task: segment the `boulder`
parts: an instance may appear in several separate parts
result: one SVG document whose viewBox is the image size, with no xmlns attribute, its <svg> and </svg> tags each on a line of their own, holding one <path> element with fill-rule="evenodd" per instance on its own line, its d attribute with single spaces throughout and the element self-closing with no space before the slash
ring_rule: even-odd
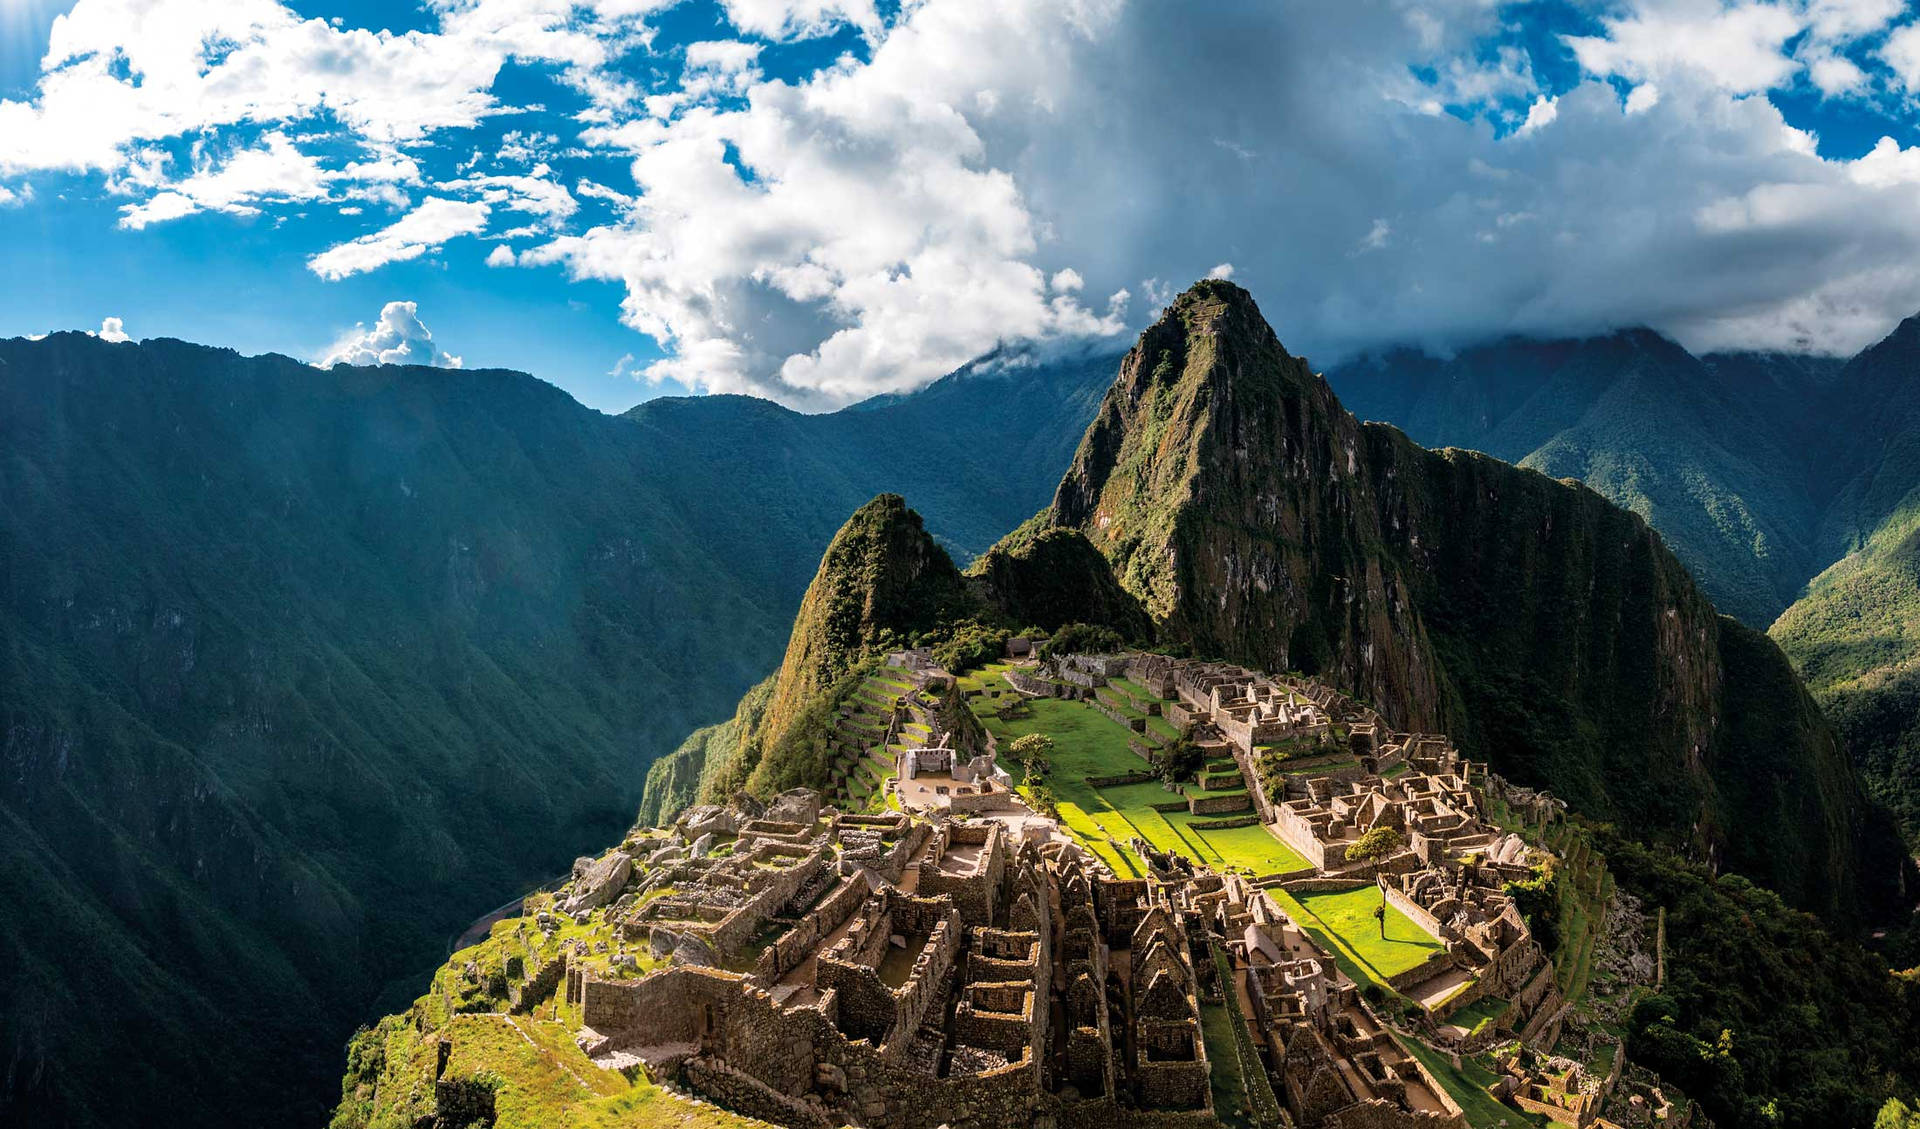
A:
<svg viewBox="0 0 1920 1129">
<path fill-rule="evenodd" d="M 736 791 L 731 798 L 730 807 L 736 812 L 738 817 L 744 820 L 750 820 L 760 818 L 765 810 L 765 806 L 756 798 L 746 791 Z"/>
<path fill-rule="evenodd" d="M 593 861 L 574 879 L 573 894 L 562 907 L 568 915 L 577 915 L 601 906 L 618 894 L 632 876 L 633 858 L 621 852 L 612 852 L 598 860 Z"/>
<path fill-rule="evenodd" d="M 679 937 L 673 951 L 673 964 L 700 967 L 716 967 L 719 963 L 717 956 L 709 945 L 700 938 L 687 934 Z"/>
<path fill-rule="evenodd" d="M 821 808 L 821 798 L 818 792 L 804 788 L 796 788 L 783 793 L 775 799 L 765 814 L 765 818 L 776 821 L 812 825 L 818 818 Z"/>
<path fill-rule="evenodd" d="M 734 812 L 716 805 L 702 805 L 692 809 L 682 818 L 681 827 L 687 835 L 696 837 L 710 833 L 727 834 L 737 834 L 739 822 Z"/>
<path fill-rule="evenodd" d="M 707 832 L 695 839 L 691 846 L 691 853 L 693 858 L 704 858 L 712 849 L 715 837 L 712 832 Z"/>
</svg>

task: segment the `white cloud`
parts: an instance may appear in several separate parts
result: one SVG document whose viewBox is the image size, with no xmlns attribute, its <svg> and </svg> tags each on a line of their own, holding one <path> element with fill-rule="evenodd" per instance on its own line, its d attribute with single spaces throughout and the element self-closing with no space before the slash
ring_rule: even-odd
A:
<svg viewBox="0 0 1920 1129">
<path fill-rule="evenodd" d="M 488 204 L 538 216 L 551 227 L 578 211 L 578 202 L 567 189 L 552 178 L 552 171 L 546 164 L 538 164 L 526 175 L 487 175 L 443 182 L 435 186 L 440 191 L 469 193 Z"/>
<path fill-rule="evenodd" d="M 1221 262 L 1208 270 L 1205 277 L 1209 279 L 1224 280 L 1232 279 L 1235 269 L 1231 262 Z"/>
<path fill-rule="evenodd" d="M 335 342 L 317 364 L 324 369 L 339 364 L 362 365 L 407 364 L 452 368 L 461 368 L 462 358 L 444 352 L 434 341 L 432 334 L 418 317 L 417 304 L 411 301 L 390 301 L 384 306 L 379 318 L 371 328 L 361 324 Z"/>
<path fill-rule="evenodd" d="M 89 331 L 90 334 L 110 343 L 123 343 L 131 340 L 130 336 L 124 331 L 123 320 L 119 317 L 104 317 L 100 328 L 96 331 Z"/>
<path fill-rule="evenodd" d="M 1920 93 L 1920 23 L 1912 23 L 1901 27 L 1889 34 L 1880 52 L 1880 56 L 1892 70 L 1908 94 Z"/>
<path fill-rule="evenodd" d="M 1657 79 L 1681 69 L 1702 72 L 1723 88 L 1739 93 L 1752 93 L 1781 85 L 1801 66 L 1784 51 L 1785 45 L 1807 26 L 1804 18 L 1784 4 L 1746 2 L 1727 4 L 1694 0 L 1639 0 L 1626 6 L 1631 14 L 1601 20 L 1608 33 L 1602 36 L 1568 36 L 1565 40 L 1584 69 L 1595 74 L 1620 76 L 1636 82 Z"/>
<path fill-rule="evenodd" d="M 142 201 L 122 206 L 120 226 L 134 230 L 201 211 L 215 211 L 246 215 L 258 214 L 264 205 L 325 199 L 335 182 L 355 183 L 358 192 L 370 184 L 418 183 L 421 174 L 413 159 L 393 152 L 369 161 L 352 161 L 338 169 L 325 169 L 319 160 L 301 152 L 283 132 L 271 131 L 262 136 L 258 145 L 241 150 L 221 161 L 203 159 L 192 176 L 164 182 L 164 190 Z"/>
<path fill-rule="evenodd" d="M 1516 131 L 1520 136 L 1533 133 L 1553 123 L 1558 115 L 1557 99 L 1542 96 L 1535 99 L 1529 108 L 1525 120 Z M 1650 83 L 1638 89 L 1654 89 Z"/>
<path fill-rule="evenodd" d="M 1228 248 L 1288 342 L 1324 361 L 1391 336 L 1444 344 L 1507 331 L 1561 333 L 1649 323 L 1694 343 L 1847 349 L 1920 304 L 1920 156 L 1890 140 L 1857 161 L 1825 159 L 1765 96 L 1788 85 L 1841 99 L 1920 93 L 1920 35 L 1897 0 L 1609 0 L 1593 34 L 1568 39 L 1584 81 L 1548 88 L 1523 48 L 1488 45 L 1517 9 L 1487 0 L 1353 0 L 1347 4 L 1225 5 L 1205 18 L 1149 0 L 914 0 L 883 20 L 869 0 L 722 0 L 726 19 L 694 44 L 653 44 L 644 20 L 671 0 L 432 0 L 427 31 L 393 35 L 304 20 L 275 0 L 81 0 L 57 26 L 33 97 L 0 104 L 0 177 L 54 168 L 100 169 L 129 229 L 199 212 L 385 214 L 308 261 L 322 278 L 343 278 L 474 236 L 535 243 L 449 256 L 455 267 L 560 264 L 573 276 L 622 284 L 621 318 L 665 351 L 637 350 L 644 375 L 822 407 L 922 383 L 1002 341 L 1051 341 L 1124 329 L 1134 295 L 1155 306 L 1211 266 L 1197 249 Z M 769 41 L 850 29 L 867 44 L 804 79 L 768 80 Z M 558 76 L 588 103 L 546 115 L 500 103 L 495 77 L 518 60 Z M 523 115 L 497 140 L 452 131 L 507 112 Z M 1209 106 L 1205 129 L 1192 125 L 1196 97 Z"/>
<path fill-rule="evenodd" d="M 873 0 L 721 0 L 729 22 L 742 32 L 777 40 L 813 37 L 826 34 L 841 26 L 850 25 L 871 33 L 878 31 L 880 20 Z"/>
<path fill-rule="evenodd" d="M 737 97 L 743 95 L 761 77 L 757 62 L 763 48 L 761 44 L 733 40 L 696 42 L 686 46 L 686 65 L 681 80 L 680 101 L 699 101 L 717 97 Z"/>
<path fill-rule="evenodd" d="M 384 229 L 335 246 L 308 259 L 309 270 L 325 279 L 336 280 L 377 268 L 391 262 L 411 260 L 438 248 L 452 238 L 480 233 L 486 227 L 490 207 L 482 202 L 460 201 L 430 196 L 411 212 Z"/>
</svg>

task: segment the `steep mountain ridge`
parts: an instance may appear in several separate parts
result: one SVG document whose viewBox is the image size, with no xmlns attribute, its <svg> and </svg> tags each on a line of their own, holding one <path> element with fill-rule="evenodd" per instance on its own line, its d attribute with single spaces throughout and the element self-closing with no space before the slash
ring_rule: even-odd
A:
<svg viewBox="0 0 1920 1129">
<path fill-rule="evenodd" d="M 1359 424 L 1304 362 L 1287 354 L 1243 289 L 1209 281 L 1184 294 L 1128 355 L 1044 520 L 1085 533 L 1152 615 L 1162 639 L 1232 660 L 1317 674 L 1377 705 L 1402 726 L 1443 728 L 1518 782 L 1546 784 L 1581 810 L 1708 853 L 1803 905 L 1846 917 L 1861 914 L 1896 876 L 1881 820 L 1861 795 L 1849 764 L 1777 648 L 1720 616 L 1648 525 L 1587 489 L 1464 451 L 1425 451 L 1392 427 Z M 1743 685 L 1784 687 L 1777 700 L 1755 704 Z M 1735 719 L 1731 702 L 1763 707 Z"/>
<path fill-rule="evenodd" d="M 730 720 L 698 731 L 650 769 L 641 809 L 643 818 L 663 819 L 695 798 L 720 801 L 739 788 L 767 794 L 792 786 L 826 787 L 826 715 L 848 682 L 885 647 L 906 645 L 910 639 L 964 614 L 973 607 L 959 571 L 900 495 L 882 494 L 855 511 L 830 542 L 801 603 L 781 665 L 774 674 L 747 694 Z"/>
<path fill-rule="evenodd" d="M 1764 627 L 1797 597 L 1814 565 L 1819 493 L 1803 430 L 1818 381 L 1838 367 L 1815 360 L 1739 354 L 1703 360 L 1648 329 L 1577 340 L 1541 341 L 1512 338 L 1461 351 L 1444 360 L 1401 348 L 1331 369 L 1327 378 L 1358 416 L 1396 424 L 1425 446 L 1464 446 L 1559 477 L 1577 477 L 1652 523 L 1720 607 L 1752 626 Z M 1743 381 L 1763 389 L 1759 397 L 1741 390 Z"/>
</svg>

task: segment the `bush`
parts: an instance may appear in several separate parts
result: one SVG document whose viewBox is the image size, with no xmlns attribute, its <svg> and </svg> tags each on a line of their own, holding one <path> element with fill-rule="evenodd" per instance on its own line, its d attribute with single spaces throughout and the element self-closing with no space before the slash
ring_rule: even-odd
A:
<svg viewBox="0 0 1920 1129">
<path fill-rule="evenodd" d="M 932 641 L 931 651 L 934 661 L 951 673 L 958 675 L 1004 655 L 1009 634 L 1006 630 L 988 626 L 976 620 L 967 620 L 945 629 L 943 636 Z"/>
<path fill-rule="evenodd" d="M 1151 751 L 1151 763 L 1154 770 L 1165 783 L 1178 783 L 1192 778 L 1204 763 L 1204 754 L 1190 738 L 1184 735 Z"/>
<path fill-rule="evenodd" d="M 1076 623 L 1064 626 L 1040 647 L 1039 656 L 1042 661 L 1049 661 L 1063 655 L 1109 653 L 1125 648 L 1126 642 L 1119 632 L 1107 626 Z"/>
</svg>

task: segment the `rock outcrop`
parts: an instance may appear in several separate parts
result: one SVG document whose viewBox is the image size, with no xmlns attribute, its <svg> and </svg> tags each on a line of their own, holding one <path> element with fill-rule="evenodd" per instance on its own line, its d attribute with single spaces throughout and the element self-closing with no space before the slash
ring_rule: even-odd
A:
<svg viewBox="0 0 1920 1129">
<path fill-rule="evenodd" d="M 561 908 L 569 915 L 577 915 L 604 905 L 618 895 L 625 886 L 633 871 L 633 859 L 623 852 L 615 851 L 595 860 L 586 867 L 577 869 L 570 896 Z"/>
</svg>

